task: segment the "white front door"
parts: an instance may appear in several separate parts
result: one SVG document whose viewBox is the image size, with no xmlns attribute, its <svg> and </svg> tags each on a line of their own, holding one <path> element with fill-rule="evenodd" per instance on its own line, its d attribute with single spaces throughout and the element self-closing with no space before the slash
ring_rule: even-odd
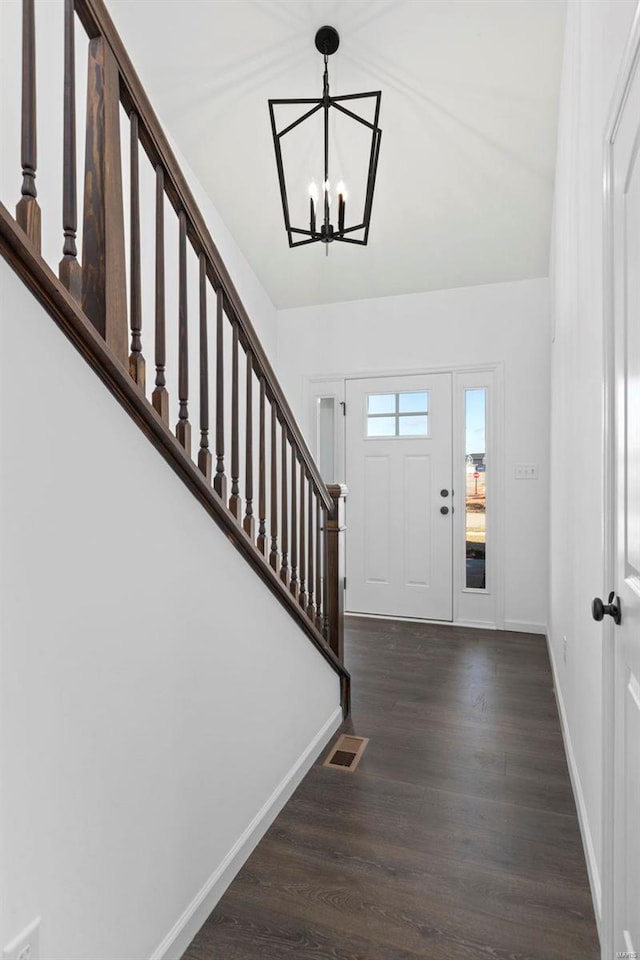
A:
<svg viewBox="0 0 640 960">
<path fill-rule="evenodd" d="M 347 607 L 348 611 L 411 618 L 452 620 L 452 374 L 437 374 L 348 380 L 346 384 L 346 480 L 349 491 L 347 506 Z"/>
<path fill-rule="evenodd" d="M 612 152 L 612 174 L 613 308 L 615 345 L 614 378 L 615 460 L 615 579 L 612 586 L 620 598 L 621 624 L 613 628 L 614 664 L 614 822 L 613 919 L 615 950 L 630 956 L 640 956 L 640 67 L 637 59 L 614 137 Z M 637 56 L 640 60 L 640 30 Z"/>
</svg>

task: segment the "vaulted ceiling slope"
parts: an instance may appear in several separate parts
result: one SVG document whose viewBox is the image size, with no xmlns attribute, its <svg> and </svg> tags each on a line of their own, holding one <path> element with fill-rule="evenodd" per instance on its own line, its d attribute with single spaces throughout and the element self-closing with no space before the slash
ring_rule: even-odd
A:
<svg viewBox="0 0 640 960">
<path fill-rule="evenodd" d="M 280 308 L 547 276 L 558 106 L 565 9 L 561 0 L 161 0 L 108 0 L 109 8 L 157 110 L 275 304 Z M 267 104 L 268 98 L 317 97 L 321 95 L 322 59 L 314 47 L 315 31 L 327 22 L 341 33 L 340 49 L 329 61 L 332 95 L 381 89 L 383 135 L 369 246 L 332 244 L 327 258 L 321 243 L 290 251 L 284 229 Z M 294 193 L 305 199 L 308 181 L 322 177 L 308 143 L 295 158 Z M 336 166 L 348 167 L 349 141 L 344 133 Z"/>
</svg>

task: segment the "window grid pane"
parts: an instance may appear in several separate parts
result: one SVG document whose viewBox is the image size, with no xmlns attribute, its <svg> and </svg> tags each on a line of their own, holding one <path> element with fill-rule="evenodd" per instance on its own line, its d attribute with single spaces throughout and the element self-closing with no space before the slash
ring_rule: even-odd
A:
<svg viewBox="0 0 640 960">
<path fill-rule="evenodd" d="M 393 415 L 396 411 L 396 394 L 382 394 L 380 395 L 368 395 L 367 415 Z"/>
<path fill-rule="evenodd" d="M 413 393 L 399 393 L 399 405 L 398 409 L 400 414 L 406 414 L 417 413 L 426 414 L 428 411 L 428 392 L 417 392 Z"/>
</svg>

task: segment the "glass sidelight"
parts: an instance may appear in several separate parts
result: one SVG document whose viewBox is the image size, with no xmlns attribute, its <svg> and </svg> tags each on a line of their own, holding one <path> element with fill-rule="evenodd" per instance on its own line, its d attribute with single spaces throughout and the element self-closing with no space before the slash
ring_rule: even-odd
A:
<svg viewBox="0 0 640 960">
<path fill-rule="evenodd" d="M 337 481 L 335 460 L 336 446 L 336 398 L 332 396 L 317 397 L 317 444 L 319 469 L 323 480 L 327 483 L 332 483 Z"/>
<path fill-rule="evenodd" d="M 465 543 L 466 569 L 465 588 L 482 590 L 486 589 L 486 492 L 487 487 L 486 428 L 486 410 L 487 388 L 465 389 Z"/>
</svg>

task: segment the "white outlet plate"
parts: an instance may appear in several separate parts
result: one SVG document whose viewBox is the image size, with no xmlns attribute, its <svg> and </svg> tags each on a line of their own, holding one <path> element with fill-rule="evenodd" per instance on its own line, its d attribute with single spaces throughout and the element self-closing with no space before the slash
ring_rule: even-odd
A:
<svg viewBox="0 0 640 960">
<path fill-rule="evenodd" d="M 38 917 L 12 941 L 3 950 L 2 956 L 3 960 L 40 960 L 39 940 L 40 928 L 40 918 Z"/>
<path fill-rule="evenodd" d="M 514 471 L 515 479 L 530 479 L 528 480 L 538 479 L 538 468 L 537 464 L 517 464 Z"/>
</svg>

